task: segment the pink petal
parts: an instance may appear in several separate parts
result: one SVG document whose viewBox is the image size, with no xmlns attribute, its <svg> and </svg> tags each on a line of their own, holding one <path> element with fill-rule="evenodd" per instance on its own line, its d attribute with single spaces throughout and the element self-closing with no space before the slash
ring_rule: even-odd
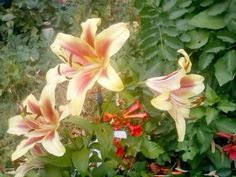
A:
<svg viewBox="0 0 236 177">
<path fill-rule="evenodd" d="M 178 70 L 173 72 L 165 76 L 155 77 L 151 78 L 146 81 L 146 85 L 153 90 L 158 93 L 161 93 L 165 91 L 170 91 L 175 90 L 179 88 L 180 88 L 180 83 L 181 79 L 185 76 L 186 73 L 185 70 L 181 69 Z"/>
<path fill-rule="evenodd" d="M 196 96 L 201 93 L 204 89 L 205 87 L 203 83 L 204 79 L 205 78 L 199 75 L 194 74 L 190 74 L 185 76 L 181 79 L 180 86 L 181 84 L 180 88 L 172 92 L 173 93 L 176 95 L 178 95 L 180 97 L 186 98 L 190 98 Z"/>
<path fill-rule="evenodd" d="M 127 29 L 127 24 L 123 23 L 118 23 L 111 26 L 104 30 L 96 36 L 95 43 L 95 47 L 97 55 L 102 58 L 108 58 L 117 53 L 124 44 L 129 37 L 130 34 L 128 28 Z"/>
<path fill-rule="evenodd" d="M 46 137 L 45 138 L 42 142 L 42 144 L 46 151 L 53 155 L 57 156 L 61 156 L 65 153 L 65 149 L 63 145 L 60 140 L 58 133 L 55 131 L 53 131 Z"/>
<path fill-rule="evenodd" d="M 25 119 L 23 119 L 21 115 L 16 115 L 18 116 L 15 116 L 9 119 L 9 128 L 7 132 L 8 133 L 16 135 L 19 135 L 17 136 L 22 135 L 28 133 L 31 129 L 31 127 L 27 124 Z"/>
<path fill-rule="evenodd" d="M 37 115 L 41 115 L 41 113 L 38 103 L 37 99 L 31 94 L 23 101 L 23 105 L 25 108 L 25 105 L 27 110 L 26 111 Z"/>
<path fill-rule="evenodd" d="M 122 81 L 121 80 L 119 76 L 113 68 L 112 66 L 108 65 L 107 68 L 103 69 L 103 70 L 98 79 L 98 82 L 99 84 L 107 89 L 114 91 L 118 91 L 116 92 L 123 90 L 124 86 Z"/>
<path fill-rule="evenodd" d="M 32 148 L 33 148 L 36 143 L 40 143 L 40 141 L 44 138 L 42 137 L 32 137 L 34 138 L 25 139 L 22 141 L 21 142 L 17 147 L 15 152 L 12 155 L 12 161 L 13 161 L 19 158 L 24 155 Z"/>
<path fill-rule="evenodd" d="M 90 64 L 91 62 L 90 60 L 97 57 L 95 52 L 92 47 L 88 45 L 88 43 L 81 39 L 68 34 L 58 33 L 55 40 L 51 46 L 52 51 L 61 59 L 65 62 L 69 64 L 71 67 L 76 68 Z"/>
<path fill-rule="evenodd" d="M 54 107 L 55 107 L 55 89 L 56 85 L 52 84 L 49 84 L 45 86 L 41 94 L 40 101 L 40 105 L 41 111 L 46 121 L 50 123 L 56 124 L 59 120 L 59 116 L 57 112 Z"/>
<path fill-rule="evenodd" d="M 57 84 L 65 81 L 72 78 L 72 77 L 78 72 L 72 68 L 67 64 L 60 64 L 55 67 L 49 70 L 48 71 L 46 75 L 46 77 L 47 83 L 52 84 Z"/>
<path fill-rule="evenodd" d="M 89 19 L 85 22 L 84 22 L 81 24 L 82 28 L 83 31 L 81 35 L 81 39 L 85 40 L 90 46 L 94 47 L 94 43 L 95 35 L 97 30 L 97 26 L 101 23 L 101 19 L 99 18 L 91 18 L 93 19 Z"/>
</svg>

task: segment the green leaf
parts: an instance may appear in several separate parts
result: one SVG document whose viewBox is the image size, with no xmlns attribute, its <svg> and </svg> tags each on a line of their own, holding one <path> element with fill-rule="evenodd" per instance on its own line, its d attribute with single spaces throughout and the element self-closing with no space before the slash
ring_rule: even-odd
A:
<svg viewBox="0 0 236 177">
<path fill-rule="evenodd" d="M 197 27 L 201 28 L 216 29 L 220 29 L 225 27 L 224 18 L 224 17 L 220 15 L 216 16 L 209 16 L 207 13 L 207 11 L 203 11 L 196 15 L 190 20 L 190 24 Z"/>
<path fill-rule="evenodd" d="M 201 70 L 202 70 L 206 69 L 207 65 L 208 67 L 209 65 L 212 61 L 214 58 L 214 54 L 210 53 L 202 53 L 199 57 L 198 65 Z"/>
<path fill-rule="evenodd" d="M 72 166 L 71 157 L 71 151 L 68 149 L 66 149 L 66 151 L 64 155 L 60 157 L 58 157 L 51 155 L 46 156 L 42 157 L 41 158 L 43 162 L 44 160 L 45 164 L 48 164 L 59 167 L 70 167 Z"/>
<path fill-rule="evenodd" d="M 164 40 L 165 44 L 172 48 L 177 50 L 178 49 L 183 48 L 183 45 L 178 38 L 174 37 L 168 37 L 166 36 Z"/>
<path fill-rule="evenodd" d="M 176 19 L 182 16 L 189 11 L 186 9 L 178 9 L 173 11 L 169 14 L 169 19 L 172 20 Z"/>
<path fill-rule="evenodd" d="M 176 0 L 171 0 L 167 1 L 163 1 L 162 7 L 163 11 L 167 11 L 174 7 L 176 3 Z"/>
<path fill-rule="evenodd" d="M 204 102 L 204 105 L 207 106 L 211 106 L 216 103 L 219 102 L 220 99 L 212 88 L 208 85 L 206 85 L 206 89 L 205 93 L 206 99 Z"/>
<path fill-rule="evenodd" d="M 48 177 L 62 177 L 62 175 L 60 169 L 55 167 L 56 166 L 46 165 L 44 169 L 45 169 L 45 175 L 43 176 Z"/>
<path fill-rule="evenodd" d="M 206 121 L 208 125 L 214 120 L 218 117 L 219 112 L 220 111 L 214 108 L 208 107 L 206 109 Z"/>
<path fill-rule="evenodd" d="M 216 62 L 214 66 L 215 68 L 215 75 L 220 86 L 221 86 L 234 79 L 234 75 L 228 70 L 226 62 L 223 57 L 221 58 Z"/>
<path fill-rule="evenodd" d="M 226 0 L 226 1 L 218 3 L 213 4 L 207 11 L 207 14 L 211 16 L 213 16 L 223 13 L 228 7 L 229 3 L 230 2 Z"/>
<path fill-rule="evenodd" d="M 16 18 L 17 17 L 12 14 L 7 14 L 3 16 L 2 17 L 2 21 L 10 21 Z"/>
<path fill-rule="evenodd" d="M 210 5 L 215 1 L 213 0 L 205 0 L 201 2 L 200 5 L 200 6 L 205 7 L 209 6 Z"/>
<path fill-rule="evenodd" d="M 86 175 L 89 163 L 89 153 L 90 151 L 86 147 L 84 148 L 83 149 L 79 151 L 73 152 L 71 157 L 72 159 L 72 161 L 74 165 L 78 171 L 82 176 L 85 176 Z"/>
<path fill-rule="evenodd" d="M 189 32 L 186 34 L 190 35 L 191 39 L 191 41 L 187 43 L 186 44 L 187 47 L 191 49 L 197 49 L 205 45 L 208 41 L 209 36 L 209 32 L 201 30 L 202 31 L 198 31 L 194 30 Z"/>
<path fill-rule="evenodd" d="M 180 40 L 183 42 L 190 42 L 191 40 L 191 36 L 187 33 L 183 33 L 182 35 L 181 33 Z"/>
<path fill-rule="evenodd" d="M 215 121 L 214 122 L 216 126 L 216 128 L 220 131 L 222 131 L 228 133 L 235 133 L 236 131 L 236 120 L 234 119 L 232 119 L 223 117 L 221 118 L 220 118 Z"/>
<path fill-rule="evenodd" d="M 236 51 L 234 50 L 230 50 L 232 51 L 227 52 L 224 57 L 224 58 L 226 61 L 227 68 L 232 75 L 235 75 L 236 69 Z"/>
<path fill-rule="evenodd" d="M 185 8 L 191 5 L 192 1 L 193 0 L 187 0 L 183 1 L 179 1 L 178 4 L 179 2 L 178 6 L 181 8 Z"/>
<path fill-rule="evenodd" d="M 231 163 L 228 157 L 223 153 L 221 153 L 217 148 L 214 153 L 213 153 L 209 151 L 207 155 L 213 164 L 215 165 L 216 169 L 229 168 L 230 168 L 231 164 Z"/>
<path fill-rule="evenodd" d="M 101 151 L 101 156 L 102 154 L 103 160 L 108 154 L 109 156 L 109 153 L 113 145 L 113 137 L 114 137 L 113 133 L 113 129 L 109 125 L 104 123 L 105 124 L 98 124 L 95 130 L 96 138 L 97 136 L 100 148 L 99 150 Z"/>
<path fill-rule="evenodd" d="M 217 108 L 226 113 L 228 113 L 230 111 L 235 111 L 236 109 L 236 104 L 227 100 L 222 100 L 218 103 Z"/>
<path fill-rule="evenodd" d="M 207 129 L 208 131 L 204 131 L 201 127 L 199 128 L 198 129 L 197 134 L 197 138 L 199 142 L 202 145 L 198 148 L 200 149 L 200 153 L 202 153 L 208 150 L 211 145 L 212 140 L 213 138 L 213 134 L 209 132 L 209 130 Z"/>
<path fill-rule="evenodd" d="M 75 117 L 70 117 L 64 120 L 65 122 L 69 122 L 75 124 L 81 129 L 85 130 L 86 131 L 90 134 L 92 134 L 94 130 L 94 124 L 86 119 L 83 118 L 78 116 L 73 116 Z"/>
<path fill-rule="evenodd" d="M 164 153 L 164 151 L 157 143 L 150 141 L 146 139 L 143 139 L 141 146 L 141 151 L 144 155 L 145 156 L 148 158 L 153 159 L 157 158 L 160 154 Z"/>
<path fill-rule="evenodd" d="M 211 41 L 205 46 L 204 51 L 204 52 L 209 53 L 217 53 L 225 49 L 225 44 L 219 40 L 216 39 Z"/>
<path fill-rule="evenodd" d="M 112 173 L 119 163 L 118 162 L 114 160 L 109 160 L 111 161 L 107 161 L 100 165 L 99 167 L 95 168 L 94 169 L 92 172 L 92 176 L 97 177 L 103 177 L 107 175 L 105 174 Z"/>
<path fill-rule="evenodd" d="M 234 43 L 236 42 L 236 35 L 233 33 L 229 31 L 220 31 L 219 34 L 218 32 L 216 37 L 220 39 L 224 42 L 228 42 L 233 44 Z"/>
</svg>

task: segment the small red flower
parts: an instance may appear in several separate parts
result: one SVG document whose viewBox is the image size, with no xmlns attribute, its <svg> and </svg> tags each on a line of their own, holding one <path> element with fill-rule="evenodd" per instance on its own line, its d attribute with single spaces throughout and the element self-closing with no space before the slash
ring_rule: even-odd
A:
<svg viewBox="0 0 236 177">
<path fill-rule="evenodd" d="M 117 149 L 116 153 L 118 157 L 122 157 L 124 153 L 123 150 L 123 148 L 121 147 L 116 147 Z"/>
<path fill-rule="evenodd" d="M 234 144 L 229 144 L 223 147 L 223 151 L 226 152 L 231 160 L 236 160 L 236 145 Z"/>
<path fill-rule="evenodd" d="M 142 109 L 142 106 L 138 100 L 135 100 L 134 102 L 130 107 L 123 111 L 123 117 L 124 117 L 134 112 Z"/>
<path fill-rule="evenodd" d="M 141 125 L 130 125 L 129 128 L 130 128 L 130 132 L 131 136 L 141 136 L 142 134 L 142 129 Z"/>
<path fill-rule="evenodd" d="M 218 136 L 223 138 L 230 139 L 232 135 L 227 133 L 221 132 L 217 132 L 216 135 L 218 135 Z"/>
</svg>

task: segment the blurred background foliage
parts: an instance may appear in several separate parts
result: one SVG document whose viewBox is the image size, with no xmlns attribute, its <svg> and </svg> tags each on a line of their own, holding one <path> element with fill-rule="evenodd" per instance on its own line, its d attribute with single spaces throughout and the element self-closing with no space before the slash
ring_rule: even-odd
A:
<svg viewBox="0 0 236 177">
<path fill-rule="evenodd" d="M 13 150 L 14 140 L 6 135 L 7 119 L 17 112 L 16 102 L 18 103 L 31 92 L 39 94 L 42 87 L 45 82 L 45 74 L 48 69 L 56 65 L 58 61 L 48 47 L 58 31 L 72 34 L 76 36 L 80 35 L 80 23 L 88 18 L 95 17 L 102 18 L 102 28 L 119 21 L 129 22 L 131 33 L 130 41 L 114 59 L 112 64 L 120 73 L 127 88 L 118 95 L 129 105 L 136 98 L 140 99 L 150 117 L 149 120 L 144 126 L 145 139 L 142 147 L 137 147 L 138 142 L 134 139 L 130 139 L 123 143 L 129 144 L 127 151 L 138 155 L 133 166 L 125 175 L 130 176 L 150 176 L 148 165 L 153 162 L 158 164 L 172 166 L 180 159 L 183 169 L 189 169 L 187 176 L 196 177 L 202 176 L 216 170 L 219 177 L 236 176 L 235 165 L 222 151 L 221 147 L 226 143 L 219 140 L 215 135 L 216 130 L 231 133 L 236 133 L 236 84 L 235 80 L 236 68 L 236 1 L 232 0 L 101 0 L 81 0 L 67 1 L 63 4 L 50 0 L 22 0 L 13 2 L 10 8 L 0 7 L 0 60 L 1 64 L 0 77 L 0 118 L 2 123 L 0 127 L 0 163 L 3 167 L 10 166 L 9 155 Z M 176 64 L 179 56 L 177 52 L 178 48 L 184 48 L 190 55 L 193 66 L 192 73 L 204 75 L 206 87 L 203 97 L 204 101 L 200 107 L 191 109 L 191 118 L 188 122 L 185 142 L 180 143 L 176 142 L 176 131 L 172 120 L 167 113 L 161 112 L 150 106 L 151 92 L 141 84 L 145 79 L 166 74 L 176 70 Z M 116 107 L 112 104 L 103 103 L 102 107 L 103 111 L 116 112 Z M 106 168 L 107 176 L 111 174 L 115 175 L 113 168 Z"/>
</svg>

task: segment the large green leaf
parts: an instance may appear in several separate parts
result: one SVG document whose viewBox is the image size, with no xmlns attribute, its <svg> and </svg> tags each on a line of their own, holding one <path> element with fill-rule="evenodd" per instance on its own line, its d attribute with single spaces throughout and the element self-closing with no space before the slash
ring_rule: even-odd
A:
<svg viewBox="0 0 236 177">
<path fill-rule="evenodd" d="M 225 27 L 224 18 L 222 15 L 214 16 L 209 16 L 207 13 L 207 11 L 203 11 L 196 15 L 190 20 L 190 24 L 197 27 L 201 28 L 216 29 L 220 29 Z"/>
<path fill-rule="evenodd" d="M 85 147 L 86 148 L 81 149 L 83 150 L 73 152 L 71 157 L 72 159 L 72 161 L 74 165 L 78 171 L 82 176 L 85 176 L 86 175 L 89 163 L 89 154 L 90 150 L 89 149 Z"/>
<path fill-rule="evenodd" d="M 201 30 L 199 31 L 194 30 L 189 32 L 186 34 L 190 35 L 191 39 L 191 41 L 186 43 L 185 45 L 189 48 L 192 49 L 197 49 L 205 45 L 208 41 L 209 36 L 209 32 Z"/>
<path fill-rule="evenodd" d="M 200 69 L 204 70 L 212 61 L 214 58 L 214 54 L 210 53 L 202 53 L 199 57 L 198 65 Z"/>
<path fill-rule="evenodd" d="M 216 3 L 211 6 L 210 7 L 207 12 L 207 14 L 213 16 L 223 13 L 225 11 L 226 11 L 227 8 L 229 4 L 229 1 L 228 0 L 218 3 Z"/>
<path fill-rule="evenodd" d="M 226 113 L 228 113 L 230 111 L 235 111 L 236 109 L 236 104 L 227 100 L 222 100 L 218 103 L 217 108 L 219 109 Z"/>
<path fill-rule="evenodd" d="M 231 163 L 229 159 L 225 154 L 221 152 L 217 149 L 216 148 L 215 152 L 210 152 L 209 150 L 208 154 L 207 154 L 212 163 L 215 165 L 216 169 L 229 168 L 230 168 L 231 164 Z"/>
<path fill-rule="evenodd" d="M 189 11 L 186 9 L 178 9 L 173 11 L 172 11 L 169 16 L 169 19 L 173 20 L 178 18 L 182 16 Z"/>
<path fill-rule="evenodd" d="M 95 129 L 95 134 L 98 139 L 99 144 L 100 148 L 99 150 L 101 151 L 102 157 L 104 160 L 106 156 L 108 156 L 111 149 L 113 145 L 113 137 L 114 137 L 113 133 L 113 129 L 107 124 L 100 123 L 100 125 L 99 123 Z"/>
<path fill-rule="evenodd" d="M 215 68 L 215 75 L 217 79 L 220 86 L 221 86 L 234 79 L 235 73 L 233 72 L 235 68 L 236 64 L 234 56 L 235 56 L 235 52 L 228 52 L 227 54 L 219 59 L 214 66 Z"/>
<path fill-rule="evenodd" d="M 222 117 L 220 118 L 219 118 L 215 121 L 214 122 L 216 126 L 216 128 L 220 131 L 222 131 L 228 133 L 235 133 L 236 131 L 236 121 L 235 119 L 225 118 L 227 117 Z"/>
<path fill-rule="evenodd" d="M 221 32 L 217 33 L 217 38 L 221 39 L 223 42 L 235 43 L 236 41 L 236 37 L 235 33 L 228 31 L 219 31 Z"/>
<path fill-rule="evenodd" d="M 219 112 L 220 111 L 214 108 L 208 107 L 206 109 L 206 121 L 208 125 L 214 120 L 218 117 Z"/>
<path fill-rule="evenodd" d="M 145 156 L 148 158 L 153 159 L 157 158 L 160 154 L 164 153 L 164 151 L 157 143 L 147 140 L 148 139 L 143 139 L 141 146 L 141 151 L 144 155 Z"/>
</svg>

